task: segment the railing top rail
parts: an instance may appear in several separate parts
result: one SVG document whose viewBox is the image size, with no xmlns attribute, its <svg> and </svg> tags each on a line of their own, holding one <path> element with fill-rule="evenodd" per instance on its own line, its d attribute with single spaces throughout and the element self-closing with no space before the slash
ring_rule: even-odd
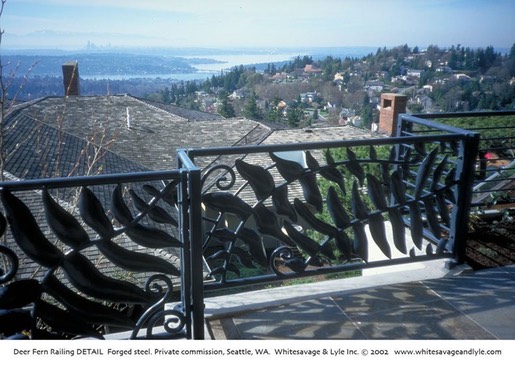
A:
<svg viewBox="0 0 515 369">
<path fill-rule="evenodd" d="M 429 113 L 415 114 L 411 116 L 427 119 L 447 118 L 468 117 L 481 117 L 496 116 L 500 116 L 515 115 L 515 110 L 503 110 L 501 111 L 488 111 L 466 112 L 457 112 L 435 113 Z"/>
<path fill-rule="evenodd" d="M 103 174 L 104 175 L 86 176 L 60 177 L 50 178 L 15 181 L 10 181 L 0 182 L 0 189 L 7 189 L 13 191 L 18 191 L 29 190 L 37 187 L 56 188 L 79 186 L 87 186 L 102 185 L 126 182 L 138 182 L 168 179 L 172 180 L 180 177 L 180 170 L 170 170 L 168 171 L 152 171 L 129 173 Z"/>
<path fill-rule="evenodd" d="M 423 116 L 415 116 L 407 114 L 401 114 L 399 118 L 405 121 L 414 123 L 425 126 L 430 128 L 437 129 L 442 131 L 460 135 L 473 136 L 480 135 L 475 132 L 468 130 L 456 127 L 451 126 L 441 123 L 436 122 L 428 119 L 431 119 L 435 117 Z"/>
<path fill-rule="evenodd" d="M 185 153 L 191 157 L 200 156 L 225 155 L 231 155 L 274 152 L 293 151 L 319 149 L 347 147 L 362 146 L 393 144 L 404 144 L 433 141 L 448 142 L 462 139 L 473 134 L 473 132 L 462 130 L 453 134 L 441 134 L 418 136 L 371 138 L 355 140 L 338 140 L 330 141 L 308 142 L 285 144 L 253 145 L 238 147 L 219 147 L 183 149 Z"/>
</svg>

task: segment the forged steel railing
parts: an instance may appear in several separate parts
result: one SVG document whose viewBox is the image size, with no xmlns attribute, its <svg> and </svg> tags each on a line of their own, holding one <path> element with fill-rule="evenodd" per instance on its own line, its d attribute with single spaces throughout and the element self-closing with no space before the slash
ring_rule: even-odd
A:
<svg viewBox="0 0 515 369">
<path fill-rule="evenodd" d="M 463 151 L 459 154 L 471 156 L 468 168 L 463 168 L 466 172 L 467 186 L 472 186 L 472 192 L 460 201 L 471 207 L 471 212 L 478 217 L 487 215 L 500 221 L 509 216 L 515 200 L 515 111 L 486 111 L 484 112 L 422 114 L 415 116 L 401 115 L 398 122 L 397 132 L 399 136 L 416 136 L 449 132 L 455 132 L 465 129 L 479 135 L 478 149 L 476 154 L 472 151 Z M 463 261 L 464 254 L 457 259 Z M 457 232 L 458 237 L 463 232 Z M 457 219 L 464 219 L 461 215 Z"/>
<path fill-rule="evenodd" d="M 108 334 L 125 332 L 126 338 L 194 337 L 191 298 L 191 264 L 192 237 L 188 218 L 191 211 L 187 197 L 190 172 L 181 170 L 5 182 L 0 185 L 3 210 L 0 214 L 0 231 L 3 237 L 0 252 L 2 263 L 0 270 L 0 333 L 4 338 L 65 339 L 84 337 L 104 338 Z"/>
<path fill-rule="evenodd" d="M 203 251 L 209 270 L 210 283 L 206 284 L 205 290 L 277 281 L 283 279 L 354 270 L 438 258 L 452 258 L 458 263 L 462 263 L 471 192 L 470 174 L 473 170 L 480 135 L 464 130 L 450 127 L 436 135 L 410 136 L 327 142 L 245 147 L 195 149 L 187 151 L 191 160 L 213 158 L 212 164 L 202 169 L 202 201 L 205 208 L 203 223 Z M 418 123 L 443 127 L 435 123 L 419 119 Z"/>
<path fill-rule="evenodd" d="M 127 338 L 151 337 L 204 338 L 204 292 L 232 287 L 283 281 L 287 279 L 334 273 L 441 258 L 462 262 L 472 193 L 472 181 L 479 140 L 478 133 L 449 127 L 417 117 L 402 116 L 398 122 L 439 131 L 416 134 L 401 126 L 399 137 L 381 137 L 358 140 L 178 150 L 178 169 L 171 171 L 0 183 L 3 210 L 0 222 L 3 239 L 0 250 L 5 262 L 1 265 L 0 324 L 4 336 L 75 338 L 87 336 L 103 338 L 110 333 L 129 331 Z"/>
</svg>

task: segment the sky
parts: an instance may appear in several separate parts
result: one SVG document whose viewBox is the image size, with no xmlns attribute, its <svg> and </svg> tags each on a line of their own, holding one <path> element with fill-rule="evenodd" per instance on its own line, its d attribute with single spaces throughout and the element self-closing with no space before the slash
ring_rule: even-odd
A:
<svg viewBox="0 0 515 369">
<path fill-rule="evenodd" d="M 515 0 L 268 0 L 36 0 L 7 0 L 0 21 L 0 27 L 4 32 L 1 46 L 10 49 L 34 48 L 67 49 L 84 49 L 89 42 L 101 47 L 180 47 L 225 48 L 257 47 L 262 48 L 337 47 L 356 46 L 392 47 L 406 44 L 411 47 L 462 45 L 468 47 L 495 47 L 510 48 L 515 42 Z"/>
</svg>

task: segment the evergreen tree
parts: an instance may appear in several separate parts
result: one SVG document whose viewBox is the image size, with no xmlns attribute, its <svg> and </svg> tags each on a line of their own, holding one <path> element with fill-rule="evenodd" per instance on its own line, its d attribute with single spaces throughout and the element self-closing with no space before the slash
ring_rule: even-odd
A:
<svg viewBox="0 0 515 369">
<path fill-rule="evenodd" d="M 370 128 L 372 123 L 373 117 L 372 107 L 370 103 L 370 99 L 366 93 L 363 99 L 363 106 L 361 110 L 362 126 L 369 128 Z"/>
<path fill-rule="evenodd" d="M 290 127 L 298 127 L 303 117 L 303 109 L 302 109 L 295 104 L 293 104 L 288 108 L 287 113 L 287 125 Z"/>
<path fill-rule="evenodd" d="M 245 118 L 255 120 L 262 120 L 263 118 L 263 114 L 257 103 L 257 96 L 254 90 L 253 92 L 247 100 L 244 107 L 243 112 Z"/>
<path fill-rule="evenodd" d="M 236 114 L 233 106 L 230 102 L 228 98 L 228 95 L 225 93 L 222 98 L 220 107 L 218 109 L 218 113 L 225 118 L 232 118 L 236 116 Z"/>
</svg>

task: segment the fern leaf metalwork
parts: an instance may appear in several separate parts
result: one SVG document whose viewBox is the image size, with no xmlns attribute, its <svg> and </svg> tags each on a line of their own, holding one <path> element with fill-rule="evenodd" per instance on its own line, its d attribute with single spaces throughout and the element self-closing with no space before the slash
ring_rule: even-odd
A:
<svg viewBox="0 0 515 369">
<path fill-rule="evenodd" d="M 211 226 L 203 249 L 208 250 L 210 244 L 219 244 L 218 248 L 206 254 L 212 263 L 212 274 L 221 284 L 226 283 L 229 270 L 253 274 L 251 270 L 268 265 L 277 276 L 308 274 L 322 268 L 368 263 L 381 258 L 388 260 L 394 258 L 394 251 L 406 257 L 437 254 L 435 245 L 441 244 L 450 220 L 449 207 L 451 203 L 449 196 L 455 183 L 449 179 L 452 175 L 452 166 L 446 154 L 440 154 L 442 145 L 417 141 L 402 148 L 402 156 L 397 158 L 397 148 L 371 145 L 360 147 L 345 146 L 341 149 L 326 149 L 287 153 L 264 152 L 255 156 L 251 154 L 235 160 L 235 173 L 242 179 L 234 178 L 235 187 L 219 192 L 208 192 L 203 197 L 206 207 L 215 210 L 214 216 L 208 216 L 205 221 Z M 243 229 L 255 229 L 251 240 L 244 240 L 239 232 Z M 424 240 L 431 235 L 430 246 L 423 251 Z M 378 248 L 379 254 L 373 253 L 371 248 Z M 220 196 L 216 206 L 213 200 Z"/>
<path fill-rule="evenodd" d="M 178 227 L 178 222 L 169 209 L 175 209 L 177 201 L 170 201 L 170 188 L 175 188 L 177 181 L 159 190 L 155 185 L 149 185 L 138 194 L 134 188 L 126 188 L 126 198 L 121 184 L 116 185 L 111 193 L 105 191 L 97 193 L 84 185 L 78 192 L 77 206 L 60 200 L 47 187 L 41 186 L 39 199 L 35 191 L 26 192 L 16 195 L 6 188 L 1 190 L 1 198 L 8 222 L 2 223 L 6 218 L 1 214 L 0 219 L 0 230 L 27 256 L 42 269 L 41 278 L 11 283 L 8 288 L 0 291 L 0 306 L 10 300 L 8 296 L 11 292 L 23 287 L 23 300 L 14 301 L 8 308 L 21 308 L 29 303 L 33 304 L 32 311 L 27 310 L 31 319 L 37 319 L 49 330 L 43 331 L 30 322 L 22 324 L 34 339 L 57 338 L 63 339 L 84 336 L 101 339 L 106 331 L 113 329 L 131 330 L 137 327 L 136 316 L 128 316 L 113 306 L 126 305 L 148 309 L 166 296 L 166 302 L 172 301 L 171 291 L 154 291 L 140 286 L 140 280 L 158 272 L 169 289 L 173 288 L 171 277 L 178 277 L 182 274 L 176 265 L 152 253 L 145 252 L 144 248 L 157 249 L 182 248 L 182 243 L 169 233 L 170 227 Z M 1 284 L 12 278 L 19 266 L 18 256 L 5 246 L 0 246 L 0 253 L 12 257 L 12 270 L 0 273 Z M 109 202 L 99 197 L 99 193 L 110 196 L 111 210 L 106 210 L 105 204 Z M 146 202 L 141 195 L 152 191 L 153 200 Z M 128 202 L 133 204 L 136 210 L 136 216 L 132 212 Z M 139 276 L 132 279 L 123 277 L 134 273 Z M 30 199 L 30 206 L 21 198 Z M 162 224 L 167 230 L 156 228 Z M 20 323 L 26 318 L 20 316 Z M 164 301 L 159 307 L 164 308 Z"/>
</svg>

